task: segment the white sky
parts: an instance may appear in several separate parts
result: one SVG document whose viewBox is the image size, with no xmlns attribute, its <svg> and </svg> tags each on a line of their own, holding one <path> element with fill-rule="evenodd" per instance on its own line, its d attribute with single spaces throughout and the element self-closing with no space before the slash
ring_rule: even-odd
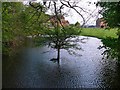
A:
<svg viewBox="0 0 120 90">
<path fill-rule="evenodd" d="M 97 5 L 93 3 L 95 3 L 100 0 L 75 0 L 80 2 L 76 4 L 81 7 L 86 11 L 89 13 L 87 13 L 80 10 L 81 9 L 76 9 L 80 12 L 81 11 L 81 13 L 84 17 L 86 21 L 86 25 L 96 25 L 96 22 L 97 18 L 102 17 L 98 14 L 98 10 L 100 10 L 100 8 L 95 6 Z M 67 7 L 63 9 L 65 13 L 66 12 L 68 15 L 68 16 L 64 18 L 69 21 L 70 24 L 75 24 L 77 21 L 81 23 L 82 25 L 83 21 L 80 15 L 73 10 L 69 10 Z M 49 10 L 48 13 L 49 15 L 51 12 L 51 10 Z M 40 1 L 42 0 L 38 0 L 36 1 Z M 91 4 L 88 3 L 91 2 Z"/>
<path fill-rule="evenodd" d="M 89 0 L 83 0 L 85 1 L 82 0 L 81 3 L 80 3 L 77 5 L 85 9 L 87 12 L 83 12 L 83 10 L 81 13 L 85 19 L 86 21 L 86 25 L 95 25 L 96 24 L 96 20 L 99 16 L 98 12 L 99 8 L 98 9 L 94 3 L 95 2 L 97 2 L 97 0 L 91 0 L 91 2 L 93 3 L 89 4 L 88 3 Z M 71 15 L 65 18 L 69 21 L 69 22 L 74 24 L 75 22 L 76 24 L 76 20 L 77 21 L 81 23 L 83 23 L 83 21 L 80 15 L 78 14 L 73 10 L 69 12 L 71 13 Z"/>
<path fill-rule="evenodd" d="M 85 8 L 85 11 L 89 12 L 87 13 L 82 11 L 81 13 L 84 17 L 86 21 L 86 25 L 96 25 L 96 22 L 97 18 L 102 17 L 98 14 L 98 10 L 101 9 L 95 6 L 97 5 L 93 3 L 95 3 L 99 0 L 82 0 L 78 0 L 79 2 L 77 5 L 83 8 L 84 10 Z M 65 9 L 64 7 L 64 12 L 68 12 L 69 15 L 66 17 L 64 18 L 70 22 L 68 23 L 75 24 L 77 21 L 82 24 L 83 22 L 83 20 L 80 15 L 73 10 L 68 11 L 70 10 L 66 7 Z M 76 10 L 80 11 L 82 10 L 78 9 Z M 90 4 L 89 5 L 89 1 L 92 3 Z"/>
</svg>

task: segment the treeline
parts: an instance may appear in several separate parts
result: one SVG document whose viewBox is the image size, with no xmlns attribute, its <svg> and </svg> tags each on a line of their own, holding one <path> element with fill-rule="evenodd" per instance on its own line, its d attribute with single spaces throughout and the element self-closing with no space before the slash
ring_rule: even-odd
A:
<svg viewBox="0 0 120 90">
<path fill-rule="evenodd" d="M 6 2 L 2 3 L 2 40 L 3 54 L 10 54 L 10 52 L 14 50 L 16 46 L 17 47 L 21 42 L 21 40 L 24 35 L 23 30 L 24 32 L 24 24 L 23 26 L 24 19 L 21 19 L 26 15 L 22 15 L 23 13 L 23 8 L 24 8 L 22 4 L 23 3 L 13 3 L 11 2 L 7 3 L 9 2 L 4 3 Z"/>
<path fill-rule="evenodd" d="M 26 5 L 25 5 L 21 2 L 3 2 L 2 5 L 2 48 L 3 52 L 2 52 L 3 54 L 12 55 L 15 51 L 16 53 L 16 48 L 18 48 L 22 45 L 24 40 L 26 36 L 38 34 L 40 33 L 40 29 L 43 29 L 43 25 L 41 24 L 42 22 L 43 20 L 44 21 L 47 16 L 45 14 L 45 13 L 34 10 L 35 9 L 30 6 Z M 41 17 L 38 18 L 39 14 L 42 14 Z"/>
</svg>

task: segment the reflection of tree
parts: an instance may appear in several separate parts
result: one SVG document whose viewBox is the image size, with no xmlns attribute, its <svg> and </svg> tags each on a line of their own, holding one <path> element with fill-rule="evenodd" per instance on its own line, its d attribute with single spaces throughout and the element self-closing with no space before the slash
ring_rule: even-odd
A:
<svg viewBox="0 0 120 90">
<path fill-rule="evenodd" d="M 102 54 L 104 59 L 106 56 L 107 60 L 108 58 L 117 59 L 119 62 L 120 58 L 120 49 L 119 44 L 120 46 L 120 41 L 118 41 L 118 39 L 108 37 L 108 38 L 102 40 L 103 44 L 103 46 L 100 46 L 99 49 L 105 48 L 106 49 Z"/>
</svg>

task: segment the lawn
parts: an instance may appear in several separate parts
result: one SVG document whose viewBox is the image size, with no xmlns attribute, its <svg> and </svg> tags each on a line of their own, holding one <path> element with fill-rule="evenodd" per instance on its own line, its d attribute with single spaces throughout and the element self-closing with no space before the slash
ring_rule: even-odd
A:
<svg viewBox="0 0 120 90">
<path fill-rule="evenodd" d="M 94 28 L 82 28 L 81 30 L 81 34 L 79 35 L 84 36 L 89 36 L 96 37 L 102 39 L 106 39 L 108 37 L 115 38 L 119 37 L 117 35 L 117 29 L 108 29 Z"/>
</svg>

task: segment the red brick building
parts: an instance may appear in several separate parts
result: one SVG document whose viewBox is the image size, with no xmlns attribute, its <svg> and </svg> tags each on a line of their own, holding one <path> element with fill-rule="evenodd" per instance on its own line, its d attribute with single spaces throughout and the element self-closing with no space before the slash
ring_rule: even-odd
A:
<svg viewBox="0 0 120 90">
<path fill-rule="evenodd" d="M 107 24 L 105 20 L 102 18 L 98 18 L 96 21 L 96 27 L 101 28 L 107 28 Z"/>
<path fill-rule="evenodd" d="M 56 25 L 61 26 L 69 26 L 69 21 L 67 19 L 66 21 L 63 15 L 59 15 L 58 17 L 54 15 L 52 16 L 50 16 L 50 22 L 51 22 L 53 26 L 58 26 Z M 58 19 L 59 17 L 59 21 Z"/>
</svg>

